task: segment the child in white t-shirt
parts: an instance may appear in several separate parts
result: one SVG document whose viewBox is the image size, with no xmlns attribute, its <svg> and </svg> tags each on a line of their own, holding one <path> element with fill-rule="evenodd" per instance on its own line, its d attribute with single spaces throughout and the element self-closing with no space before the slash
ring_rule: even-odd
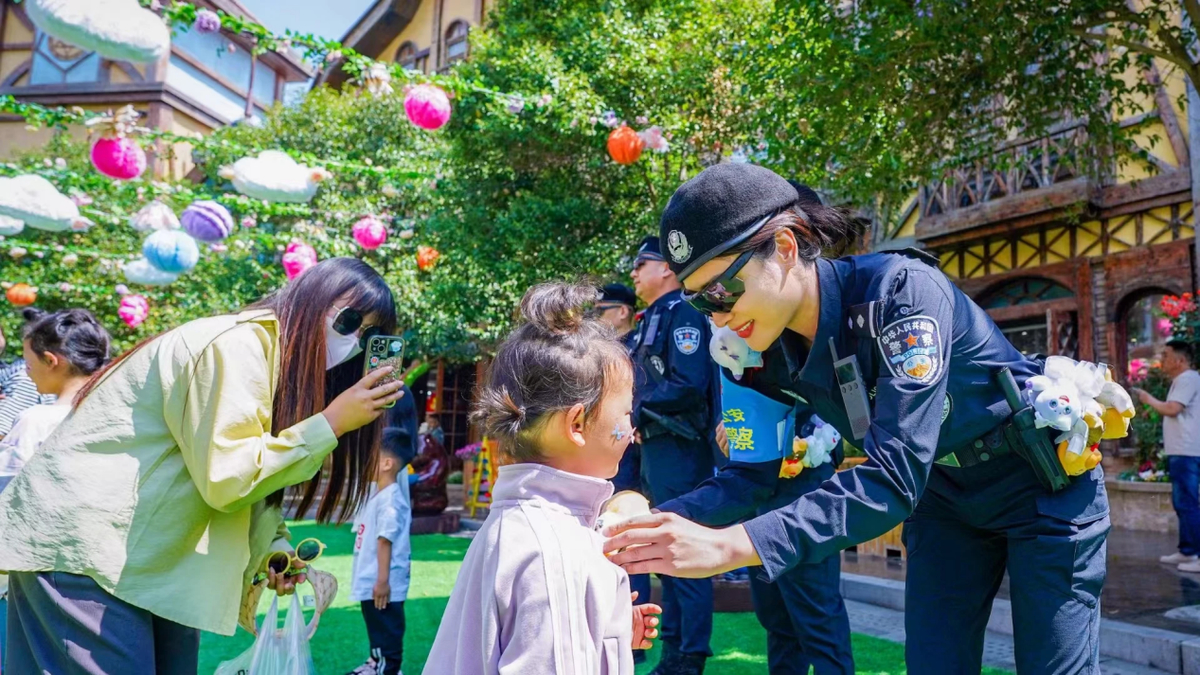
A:
<svg viewBox="0 0 1200 675">
<path fill-rule="evenodd" d="M 360 602 L 370 645 L 371 659 L 354 671 L 354 675 L 396 675 L 400 673 L 405 627 L 404 603 L 406 599 L 410 580 L 411 554 L 410 531 L 412 517 L 407 466 L 386 446 L 381 448 L 377 471 L 377 490 L 360 511 L 353 526 L 356 538 L 352 572 L 351 599 Z M 409 443 L 403 442 L 399 446 L 408 447 Z"/>
</svg>

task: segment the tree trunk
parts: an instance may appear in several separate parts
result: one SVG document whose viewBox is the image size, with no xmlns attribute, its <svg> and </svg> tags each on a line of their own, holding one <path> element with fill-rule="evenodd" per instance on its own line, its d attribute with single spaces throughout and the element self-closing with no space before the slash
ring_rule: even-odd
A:
<svg viewBox="0 0 1200 675">
<path fill-rule="evenodd" d="M 1193 227 L 1200 225 L 1200 94 L 1190 78 L 1185 78 L 1187 91 L 1187 107 L 1189 158 L 1191 186 L 1191 198 L 1193 209 Z M 1200 236 L 1194 235 L 1193 273 L 1194 277 L 1193 290 L 1200 289 Z"/>
</svg>

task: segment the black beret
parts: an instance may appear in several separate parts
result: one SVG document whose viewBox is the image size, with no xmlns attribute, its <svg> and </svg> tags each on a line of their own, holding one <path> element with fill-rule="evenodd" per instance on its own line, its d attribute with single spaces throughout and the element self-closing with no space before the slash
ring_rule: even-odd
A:
<svg viewBox="0 0 1200 675">
<path fill-rule="evenodd" d="M 818 193 L 810 187 L 790 178 L 788 181 L 796 190 L 799 197 L 798 202 L 801 206 L 808 204 L 822 205 L 823 202 Z"/>
<path fill-rule="evenodd" d="M 672 197 L 660 221 L 660 250 L 667 252 L 666 260 L 681 282 L 702 265 L 752 236 L 771 217 L 796 203 L 799 198 L 796 188 L 785 179 L 767 168 L 745 163 L 726 163 L 709 167 L 682 185 Z"/>
<path fill-rule="evenodd" d="M 636 307 L 637 299 L 634 290 L 622 284 L 613 283 L 603 286 L 599 302 L 604 303 L 611 303 L 627 305 L 631 307 Z"/>
<path fill-rule="evenodd" d="M 664 261 L 659 243 L 659 237 L 654 235 L 649 235 L 644 238 L 639 246 L 636 258 L 637 261 L 646 260 L 651 260 Z"/>
</svg>

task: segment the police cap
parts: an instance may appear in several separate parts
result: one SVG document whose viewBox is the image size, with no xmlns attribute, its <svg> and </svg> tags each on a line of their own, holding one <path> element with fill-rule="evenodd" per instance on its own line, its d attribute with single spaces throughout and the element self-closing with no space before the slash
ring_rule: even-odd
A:
<svg viewBox="0 0 1200 675">
<path fill-rule="evenodd" d="M 666 251 L 665 259 L 681 281 L 701 266 L 754 235 L 772 217 L 796 203 L 800 197 L 794 185 L 769 169 L 746 163 L 726 163 L 709 167 L 685 183 L 674 193 L 660 221 L 660 251 Z"/>
<path fill-rule="evenodd" d="M 601 290 L 600 304 L 618 304 L 636 307 L 637 298 L 634 290 L 622 284 L 613 283 L 603 286 Z"/>
</svg>

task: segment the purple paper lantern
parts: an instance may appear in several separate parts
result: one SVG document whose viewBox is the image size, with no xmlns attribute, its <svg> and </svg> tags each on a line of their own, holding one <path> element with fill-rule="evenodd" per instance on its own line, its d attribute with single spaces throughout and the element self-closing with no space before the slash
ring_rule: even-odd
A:
<svg viewBox="0 0 1200 675">
<path fill-rule="evenodd" d="M 212 243 L 218 242 L 228 237 L 234 231 L 234 222 L 232 216 L 226 208 L 217 202 L 209 200 L 195 202 L 188 206 L 180 219 L 184 229 L 195 239 L 203 242 Z"/>
<path fill-rule="evenodd" d="M 197 12 L 195 21 L 193 27 L 200 33 L 209 34 L 218 32 L 221 28 L 221 20 L 219 15 L 211 10 L 202 9 Z"/>
</svg>

